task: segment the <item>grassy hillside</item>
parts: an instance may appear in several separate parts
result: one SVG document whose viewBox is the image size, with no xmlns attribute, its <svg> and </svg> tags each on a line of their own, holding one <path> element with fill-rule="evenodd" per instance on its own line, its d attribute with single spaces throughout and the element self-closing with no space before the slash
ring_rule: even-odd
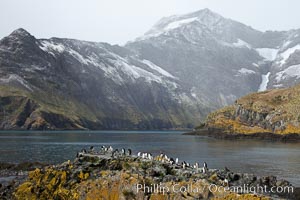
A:
<svg viewBox="0 0 300 200">
<path fill-rule="evenodd" d="M 182 127 L 182 124 L 189 124 L 192 118 L 188 110 L 193 110 L 192 108 L 186 109 L 176 109 L 165 112 L 164 107 L 155 105 L 151 106 L 145 105 L 145 109 L 149 109 L 148 113 L 140 112 L 141 108 L 126 104 L 126 102 L 120 102 L 117 106 L 112 102 L 102 100 L 97 102 L 93 101 L 86 103 L 78 100 L 74 97 L 70 95 L 62 93 L 51 88 L 46 90 L 35 89 L 33 92 L 9 85 L 0 85 L 0 129 L 44 130 L 79 129 L 90 129 L 94 130 L 105 129 L 158 129 L 162 127 Z"/>
<path fill-rule="evenodd" d="M 234 105 L 228 106 L 210 114 L 207 118 L 205 126 L 209 128 L 214 128 L 221 129 L 225 132 L 230 133 L 240 133 L 244 134 L 261 133 L 274 133 L 279 134 L 300 133 L 300 84 L 294 87 L 286 89 L 278 89 L 262 92 L 250 94 L 237 100 Z"/>
<path fill-rule="evenodd" d="M 73 100 L 56 95 L 50 95 L 46 92 L 40 91 L 30 93 L 15 87 L 0 85 L 0 127 L 3 129 L 83 129 L 86 123 L 96 123 L 97 119 L 93 113 L 84 105 Z"/>
</svg>

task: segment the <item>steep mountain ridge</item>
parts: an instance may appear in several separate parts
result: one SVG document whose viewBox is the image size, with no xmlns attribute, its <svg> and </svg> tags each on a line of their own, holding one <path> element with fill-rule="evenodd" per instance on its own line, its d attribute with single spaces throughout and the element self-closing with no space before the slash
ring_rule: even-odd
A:
<svg viewBox="0 0 300 200">
<path fill-rule="evenodd" d="M 2 118 L 10 119 L 0 123 L 1 128 L 26 129 L 32 128 L 31 124 L 35 124 L 34 129 L 51 129 L 76 127 L 95 129 L 132 129 L 136 128 L 147 129 L 176 128 L 191 127 L 204 119 L 209 112 L 232 103 L 238 98 L 247 94 L 272 88 L 278 88 L 291 86 L 299 82 L 300 59 L 299 55 L 300 35 L 298 30 L 261 32 L 234 20 L 228 19 L 206 8 L 197 12 L 163 18 L 143 36 L 122 46 L 60 38 L 37 39 L 24 29 L 18 29 L 0 41 L 0 84 L 5 91 L 3 98 L 9 97 L 12 101 L 16 101 L 10 96 L 19 96 L 34 103 L 36 110 L 29 114 L 21 126 L 15 123 L 18 114 L 4 112 L 5 106 L 0 107 Z M 68 127 L 59 126 L 61 118 L 70 121 Z M 41 113 L 51 113 L 54 117 L 45 119 Z M 38 115 L 40 120 L 36 123 Z"/>
<path fill-rule="evenodd" d="M 11 96 L 15 87 L 22 91 L 27 91 L 20 96 L 25 98 L 29 97 L 39 105 L 46 101 L 46 111 L 50 107 L 55 107 L 53 114 L 53 119 L 49 126 L 41 125 L 38 129 L 48 128 L 52 129 L 65 127 L 52 126 L 54 121 L 58 114 L 74 122 L 74 126 L 67 127 L 95 128 L 100 129 L 107 128 L 111 129 L 128 128 L 159 128 L 186 127 L 190 126 L 199 119 L 196 99 L 189 94 L 185 94 L 180 85 L 180 81 L 175 77 L 150 61 L 137 59 L 128 49 L 103 43 L 97 43 L 66 39 L 53 38 L 48 40 L 43 39 L 37 40 L 23 29 L 19 29 L 0 41 L 0 82 L 6 89 L 6 95 Z M 19 127 L 10 120 L 12 124 L 5 123 L 1 128 L 23 128 L 27 129 L 32 127 L 26 125 Z M 67 102 L 74 104 L 76 109 L 66 106 Z M 12 113 L 7 113 L 12 120 L 17 116 Z M 47 102 L 51 97 L 59 99 L 53 102 Z M 62 113 L 57 112 L 62 109 Z M 85 114 L 79 110 L 84 110 Z M 77 118 L 76 122 L 72 119 Z"/>
</svg>

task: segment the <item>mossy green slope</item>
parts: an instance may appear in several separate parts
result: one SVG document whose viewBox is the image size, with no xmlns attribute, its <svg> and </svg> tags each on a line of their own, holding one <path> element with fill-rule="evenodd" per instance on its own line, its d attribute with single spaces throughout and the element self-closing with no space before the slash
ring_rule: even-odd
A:
<svg viewBox="0 0 300 200">
<path fill-rule="evenodd" d="M 0 120 L 1 122 L 0 127 L 3 129 L 84 129 L 87 123 L 97 123 L 97 118 L 86 106 L 74 100 L 69 99 L 56 95 L 49 95 L 47 92 L 39 91 L 32 93 L 26 91 L 15 87 L 2 85 L 0 87 Z"/>
</svg>

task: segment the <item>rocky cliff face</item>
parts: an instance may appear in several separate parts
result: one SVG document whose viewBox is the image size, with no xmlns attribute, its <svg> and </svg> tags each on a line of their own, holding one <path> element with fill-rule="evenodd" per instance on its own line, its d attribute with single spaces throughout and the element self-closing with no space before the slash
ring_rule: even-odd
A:
<svg viewBox="0 0 300 200">
<path fill-rule="evenodd" d="M 206 122 L 206 127 L 221 129 L 228 133 L 261 133 L 266 132 L 279 134 L 300 133 L 300 123 L 299 106 L 300 98 L 299 94 L 300 90 L 300 85 L 297 86 L 286 89 L 277 89 L 248 95 L 237 100 L 234 105 L 226 107 L 209 115 Z"/>
</svg>

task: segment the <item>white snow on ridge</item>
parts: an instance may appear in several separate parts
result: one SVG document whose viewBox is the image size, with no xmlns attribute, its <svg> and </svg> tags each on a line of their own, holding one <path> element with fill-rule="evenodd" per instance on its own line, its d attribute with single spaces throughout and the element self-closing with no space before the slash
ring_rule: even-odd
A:
<svg viewBox="0 0 300 200">
<path fill-rule="evenodd" d="M 297 45 L 288 49 L 281 53 L 280 54 L 281 59 L 280 61 L 281 67 L 284 63 L 285 65 L 285 63 L 290 56 L 291 55 L 297 50 L 300 50 L 300 44 Z"/>
<path fill-rule="evenodd" d="M 52 54 L 53 54 L 52 51 L 56 51 L 60 53 L 62 53 L 65 49 L 65 47 L 61 44 L 57 44 L 47 41 L 42 41 L 41 43 L 42 47 L 41 45 L 40 47 L 43 51 L 48 52 Z"/>
<path fill-rule="evenodd" d="M 300 78 L 300 65 L 293 65 L 280 72 L 276 73 L 276 75 L 275 79 L 277 82 L 277 83 L 283 80 L 288 77 L 293 77 Z"/>
<path fill-rule="evenodd" d="M 131 64 L 130 64 L 128 60 L 121 57 L 115 54 L 111 53 L 112 56 L 113 54 L 114 59 L 108 58 L 113 65 L 113 67 L 109 66 L 112 71 L 112 73 L 108 74 L 111 78 L 112 76 L 114 81 L 116 75 L 119 79 L 119 84 L 124 82 L 128 79 L 124 79 L 124 74 L 128 76 L 131 80 L 132 81 L 136 81 L 136 80 L 141 78 L 150 84 L 154 82 L 161 84 L 169 90 L 172 91 L 178 87 L 177 83 L 173 81 L 165 79 L 161 76 L 156 75 L 151 72 Z"/>
<path fill-rule="evenodd" d="M 178 16 L 173 16 L 167 19 L 168 21 L 166 24 L 162 25 L 160 25 L 164 22 L 160 22 L 156 25 L 149 30 L 151 31 L 149 31 L 142 36 L 135 39 L 134 41 L 139 41 L 154 37 L 157 37 L 174 29 L 176 29 L 184 25 L 191 23 L 191 22 L 199 20 L 198 17 L 195 17 L 183 19 L 178 19 L 177 20 Z"/>
<path fill-rule="evenodd" d="M 77 60 L 81 63 L 85 65 L 88 65 L 89 61 L 89 60 L 85 58 L 80 54 L 76 51 L 72 49 L 68 49 L 67 52 L 70 54 Z"/>
<path fill-rule="evenodd" d="M 176 21 L 169 23 L 165 28 L 164 26 L 164 30 L 168 31 L 167 30 L 175 29 L 183 25 L 183 24 L 187 24 L 197 20 L 198 18 L 196 17 L 192 17 L 194 18 L 189 18 L 177 21 Z"/>
<path fill-rule="evenodd" d="M 125 74 L 130 77 L 132 81 L 134 81 L 139 78 L 143 78 L 149 83 L 153 82 L 152 81 L 160 83 L 164 83 L 163 82 L 162 78 L 154 74 L 143 69 L 130 64 L 129 64 L 127 60 L 113 53 L 110 54 L 114 57 L 114 59 L 108 58 L 109 61 L 113 64 L 115 73 L 111 74 L 112 75 L 114 76 L 116 72 L 118 75 L 121 71 L 124 75 Z M 123 80 L 120 81 L 123 82 Z M 118 76 L 121 77 L 123 76 Z"/>
<path fill-rule="evenodd" d="M 269 61 L 271 61 L 275 60 L 275 59 L 277 55 L 279 50 L 278 49 L 266 48 L 256 48 L 256 50 L 259 54 L 262 57 Z"/>
<path fill-rule="evenodd" d="M 240 39 L 237 39 L 237 42 L 231 43 L 226 42 L 222 41 L 217 41 L 222 45 L 236 48 L 247 48 L 251 49 L 252 48 L 250 44 Z"/>
<path fill-rule="evenodd" d="M 154 82 L 160 83 L 169 88 L 173 88 L 173 89 L 177 88 L 177 84 L 175 82 L 167 80 L 164 80 L 163 77 L 164 76 L 167 77 L 176 78 L 158 66 L 151 62 L 147 60 L 140 61 L 143 63 L 149 66 L 149 68 L 153 69 L 157 71 L 161 74 L 163 75 L 163 76 L 159 76 L 154 74 L 151 72 L 131 64 L 128 60 L 114 53 L 107 51 L 107 56 L 105 56 L 107 61 L 112 64 L 98 64 L 97 59 L 99 59 L 96 54 L 91 57 L 88 57 L 88 61 L 89 63 L 99 67 L 103 70 L 106 76 L 113 79 L 116 83 L 120 84 L 125 82 L 126 80 L 127 79 L 123 76 L 126 75 L 133 81 L 135 81 L 140 78 L 144 79 L 145 81 L 149 83 Z"/>
<path fill-rule="evenodd" d="M 233 44 L 232 42 L 233 46 L 238 47 L 244 47 L 251 48 L 251 45 L 244 41 L 240 39 L 238 39 L 238 41 L 234 43 Z"/>
<path fill-rule="evenodd" d="M 191 96 L 194 98 L 197 98 L 196 89 L 195 87 L 192 87 L 190 91 L 191 92 Z"/>
<path fill-rule="evenodd" d="M 251 74 L 255 74 L 256 72 L 255 71 L 244 68 L 241 68 L 241 69 L 237 71 L 241 74 L 246 74 L 244 75 Z"/>
<path fill-rule="evenodd" d="M 160 67 L 148 60 L 144 60 L 146 59 L 142 60 L 142 62 L 154 70 L 167 77 L 174 78 L 175 78 L 174 76 Z"/>
<path fill-rule="evenodd" d="M 28 85 L 28 84 L 26 80 L 25 80 L 21 77 L 15 74 L 11 74 L 6 78 L 0 78 L 0 82 L 8 84 L 6 83 L 9 83 L 15 81 L 19 83 L 29 90 L 32 91 L 34 90 Z"/>
<path fill-rule="evenodd" d="M 270 72 L 266 73 L 268 74 L 262 75 L 262 81 L 259 87 L 258 92 L 263 91 L 264 91 L 268 88 L 267 87 L 269 80 Z"/>
<path fill-rule="evenodd" d="M 105 76 L 111 79 L 118 84 L 122 84 L 128 81 L 136 81 L 141 78 L 148 83 L 156 82 L 161 84 L 170 89 L 176 89 L 177 87 L 176 82 L 170 80 L 164 79 L 164 77 L 176 79 L 173 75 L 148 60 L 137 60 L 142 63 L 148 66 L 148 70 L 139 67 L 134 65 L 127 59 L 120 56 L 119 55 L 105 49 L 103 53 L 100 54 L 92 53 L 88 55 L 83 55 L 75 49 L 71 48 L 60 43 L 55 43 L 51 41 L 45 41 L 47 40 L 41 42 L 40 48 L 44 51 L 49 53 L 55 56 L 55 52 L 63 53 L 67 53 L 73 57 L 84 66 L 93 66 L 97 67 L 103 71 Z M 82 67 L 82 74 L 87 71 Z M 153 69 L 154 70 L 159 73 L 153 73 Z"/>
<path fill-rule="evenodd" d="M 289 40 L 287 41 L 282 45 L 281 49 L 283 49 L 287 47 L 292 41 Z"/>
<path fill-rule="evenodd" d="M 86 61 L 90 64 L 94 66 L 96 66 L 102 68 L 104 66 L 103 63 L 100 62 L 99 58 L 96 54 L 92 53 L 94 54 L 87 56 L 87 57 Z"/>
</svg>

